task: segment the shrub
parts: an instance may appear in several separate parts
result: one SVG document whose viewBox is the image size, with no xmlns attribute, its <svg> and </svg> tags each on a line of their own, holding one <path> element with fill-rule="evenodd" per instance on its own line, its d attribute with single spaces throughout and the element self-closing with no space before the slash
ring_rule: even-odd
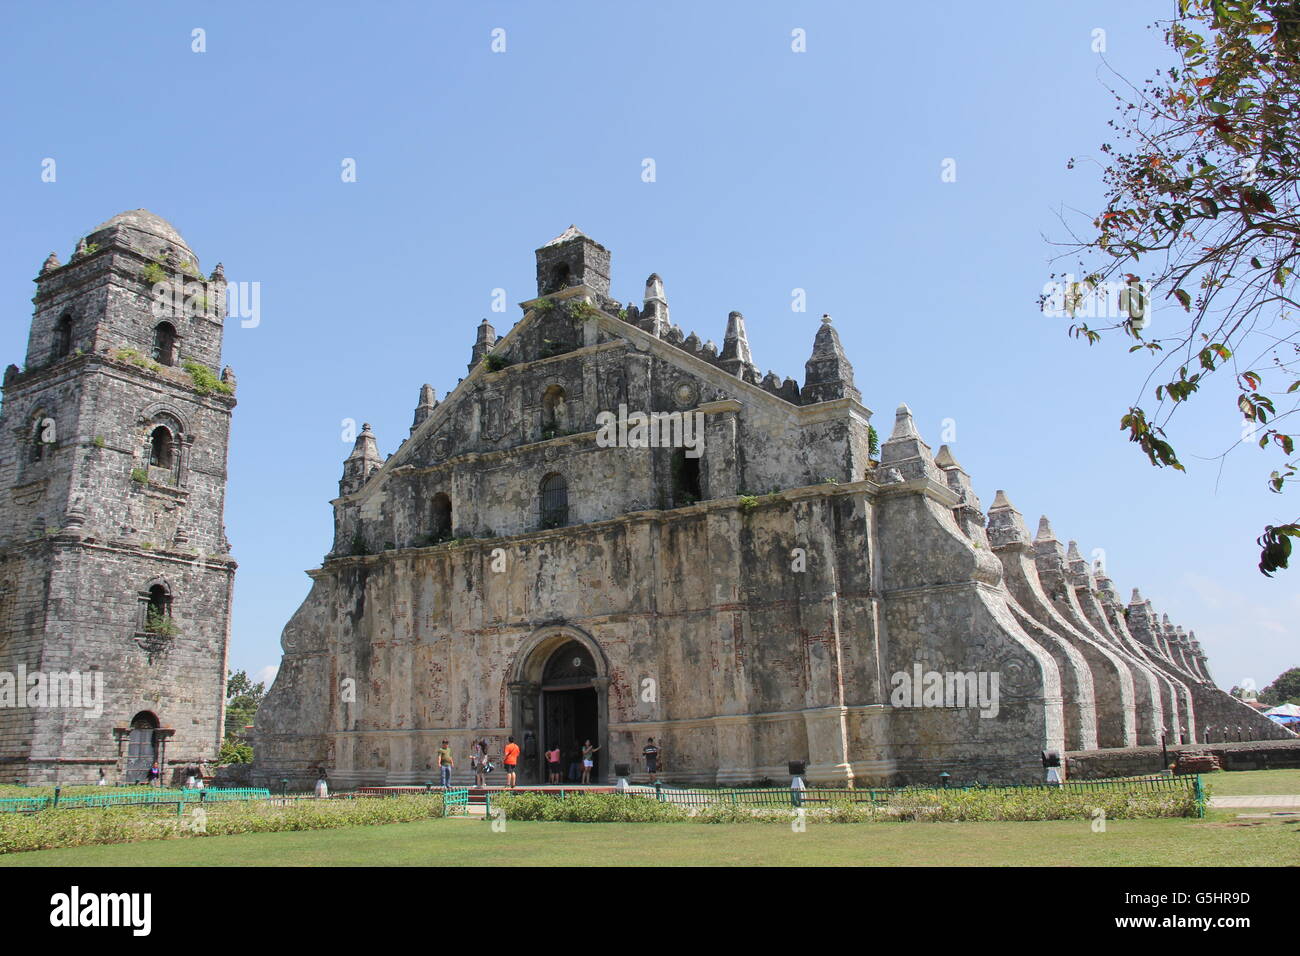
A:
<svg viewBox="0 0 1300 956">
<path fill-rule="evenodd" d="M 483 363 L 489 372 L 495 372 L 507 367 L 510 363 L 504 356 L 494 353 L 489 353 L 483 358 Z"/>
<path fill-rule="evenodd" d="M 608 822 L 622 823 L 679 821 L 689 819 L 690 814 L 686 808 L 648 798 L 615 794 L 598 794 L 576 793 L 562 798 L 536 793 L 511 793 L 493 799 L 492 806 L 503 810 L 507 820 L 593 823 Z"/>
<path fill-rule="evenodd" d="M 153 286 L 168 281 L 169 275 L 167 271 L 161 264 L 154 262 L 150 262 L 143 267 L 141 271 L 141 276 L 148 285 Z"/>
<path fill-rule="evenodd" d="M 227 737 L 223 740 L 218 760 L 223 764 L 242 764 L 253 763 L 253 751 L 251 746 L 231 737 Z"/>
<path fill-rule="evenodd" d="M 131 480 L 140 484 L 148 484 L 149 478 L 147 469 L 137 467 L 132 469 L 130 474 Z"/>
<path fill-rule="evenodd" d="M 175 636 L 179 633 L 179 629 L 170 615 L 158 611 L 152 607 L 147 610 L 145 630 L 149 633 L 160 636 Z"/>
<path fill-rule="evenodd" d="M 182 363 L 183 367 L 190 375 L 195 392 L 200 395 L 220 394 L 229 395 L 233 393 L 232 387 L 218 378 L 212 371 L 205 366 L 192 361 L 186 361 Z"/>
<path fill-rule="evenodd" d="M 0 854 L 63 847 L 127 843 L 170 838 L 193 838 L 248 833 L 325 829 L 416 821 L 443 816 L 442 794 L 434 794 L 348 800 L 300 800 L 286 806 L 274 806 L 265 801 L 216 803 L 203 807 L 206 818 L 199 828 L 195 804 L 187 804 L 185 815 L 177 817 L 174 806 L 128 806 L 87 810 L 47 810 L 36 813 L 0 813 Z"/>
<path fill-rule="evenodd" d="M 941 790 L 911 790 L 886 794 L 879 803 L 851 800 L 849 795 L 804 805 L 807 823 L 851 823 L 889 821 L 969 822 L 988 821 L 1018 822 L 1093 818 L 1098 809 L 1110 820 L 1164 817 L 1195 817 L 1198 811 L 1191 789 L 1174 792 L 1153 792 L 1119 789 L 1099 791 L 1026 787 L 1009 789 Z M 508 820 L 584 822 L 694 822 L 710 824 L 757 823 L 790 823 L 794 807 L 734 804 L 727 800 L 725 791 L 717 791 L 721 802 L 693 808 L 656 800 L 652 795 L 574 794 L 563 799 L 538 793 L 507 794 L 493 800 L 493 807 L 502 807 Z"/>
</svg>

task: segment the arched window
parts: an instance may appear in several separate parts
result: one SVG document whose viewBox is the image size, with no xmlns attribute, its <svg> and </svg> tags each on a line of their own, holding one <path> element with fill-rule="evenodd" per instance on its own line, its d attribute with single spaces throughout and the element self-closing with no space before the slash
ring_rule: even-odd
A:
<svg viewBox="0 0 1300 956">
<path fill-rule="evenodd" d="M 73 321 L 70 313 L 65 313 L 58 321 L 55 331 L 54 357 L 56 360 L 64 358 L 71 354 L 73 337 Z"/>
<path fill-rule="evenodd" d="M 154 332 L 153 357 L 155 361 L 164 366 L 174 366 L 175 360 L 176 330 L 172 324 L 164 321 L 157 325 Z"/>
<path fill-rule="evenodd" d="M 685 449 L 678 449 L 674 452 L 672 464 L 673 501 L 675 508 L 697 503 L 702 497 L 700 479 L 700 459 L 687 457 Z"/>
<path fill-rule="evenodd" d="M 451 539 L 452 533 L 452 505 L 449 496 L 444 493 L 438 493 L 433 496 L 431 507 L 431 539 L 434 544 Z"/>
<path fill-rule="evenodd" d="M 562 475 L 552 472 L 544 477 L 540 486 L 540 515 L 542 528 L 553 528 L 562 526 L 568 522 L 568 506 L 567 485 Z"/>
<path fill-rule="evenodd" d="M 547 439 L 556 437 L 564 426 L 565 412 L 565 390 L 559 385 L 553 384 L 545 390 L 542 401 L 542 438 Z"/>
<path fill-rule="evenodd" d="M 150 439 L 150 466 L 170 470 L 174 469 L 174 439 L 170 430 L 166 426 L 160 425 L 153 429 Z"/>
</svg>

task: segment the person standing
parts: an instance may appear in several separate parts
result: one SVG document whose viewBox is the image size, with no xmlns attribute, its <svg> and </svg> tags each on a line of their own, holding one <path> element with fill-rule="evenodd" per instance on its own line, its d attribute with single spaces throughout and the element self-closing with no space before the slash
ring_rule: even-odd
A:
<svg viewBox="0 0 1300 956">
<path fill-rule="evenodd" d="M 97 782 L 97 786 L 106 786 L 107 783 L 104 770 L 100 769 L 98 778 Z"/>
<path fill-rule="evenodd" d="M 155 760 L 152 764 L 148 772 L 148 780 L 150 786 L 159 786 L 161 774 L 159 763 Z"/>
<path fill-rule="evenodd" d="M 509 736 L 503 752 L 503 763 L 506 775 L 506 784 L 508 788 L 514 789 L 516 785 L 516 772 L 520 749 L 513 736 Z"/>
<path fill-rule="evenodd" d="M 474 772 L 476 787 L 481 789 L 486 787 L 487 745 L 486 739 L 478 739 L 473 744 L 471 752 L 471 766 Z"/>
<path fill-rule="evenodd" d="M 315 796 L 318 798 L 328 798 L 328 793 L 327 774 L 325 769 L 321 768 L 318 778 L 315 785 Z"/>
<path fill-rule="evenodd" d="M 451 776 L 454 765 L 454 761 L 448 739 L 443 739 L 437 754 L 441 780 L 441 785 L 444 790 L 450 788 Z"/>
<path fill-rule="evenodd" d="M 590 740 L 585 740 L 582 749 L 582 784 L 586 785 L 590 783 L 590 778 L 591 772 L 594 766 L 594 755 L 600 748 L 592 745 Z"/>
<path fill-rule="evenodd" d="M 653 738 L 648 738 L 645 746 L 643 749 L 643 756 L 645 760 L 647 774 L 653 776 L 657 774 L 660 748 L 656 746 Z"/>
<path fill-rule="evenodd" d="M 561 781 L 561 751 L 557 744 L 546 751 L 546 757 L 548 772 L 548 782 L 552 784 L 559 784 Z"/>
</svg>

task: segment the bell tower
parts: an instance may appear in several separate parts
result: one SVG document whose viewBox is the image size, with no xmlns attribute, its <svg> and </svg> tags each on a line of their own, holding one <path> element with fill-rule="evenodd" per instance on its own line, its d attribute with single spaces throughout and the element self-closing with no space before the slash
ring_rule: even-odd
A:
<svg viewBox="0 0 1300 956">
<path fill-rule="evenodd" d="M 0 414 L 0 715 L 0 783 L 94 783 L 101 769 L 110 783 L 135 782 L 157 761 L 167 783 L 171 767 L 216 759 L 222 734 L 230 607 L 235 567 L 223 527 L 228 434 L 234 404 L 234 375 L 220 366 L 226 285 L 220 264 L 205 279 L 193 250 L 168 222 L 143 209 L 117 215 L 81 238 L 66 265 L 52 252 L 38 274 L 25 365 L 6 368 Z M 45 695 L 5 701 L 5 677 L 22 673 L 29 688 L 45 684 Z"/>
<path fill-rule="evenodd" d="M 601 296 L 608 297 L 610 288 L 610 251 L 584 234 L 572 224 L 568 229 L 536 251 L 536 269 L 538 296 L 559 292 L 570 286 L 583 285 Z"/>
</svg>

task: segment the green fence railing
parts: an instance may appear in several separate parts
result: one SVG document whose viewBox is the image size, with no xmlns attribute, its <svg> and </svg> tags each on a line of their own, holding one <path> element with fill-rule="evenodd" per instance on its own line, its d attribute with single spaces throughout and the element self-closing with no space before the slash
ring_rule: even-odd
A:
<svg viewBox="0 0 1300 956">
<path fill-rule="evenodd" d="M 270 799 L 270 790 L 251 788 L 211 789 L 175 789 L 143 788 L 138 790 L 82 795 L 62 796 L 57 789 L 53 796 L 26 797 L 0 799 L 0 812 L 35 812 L 51 809 L 98 809 L 121 806 L 175 805 L 179 807 L 189 804 L 260 800 Z"/>
<path fill-rule="evenodd" d="M 443 817 L 458 815 L 469 815 L 469 788 L 460 789 L 449 789 L 442 791 L 443 803 Z"/>
</svg>

